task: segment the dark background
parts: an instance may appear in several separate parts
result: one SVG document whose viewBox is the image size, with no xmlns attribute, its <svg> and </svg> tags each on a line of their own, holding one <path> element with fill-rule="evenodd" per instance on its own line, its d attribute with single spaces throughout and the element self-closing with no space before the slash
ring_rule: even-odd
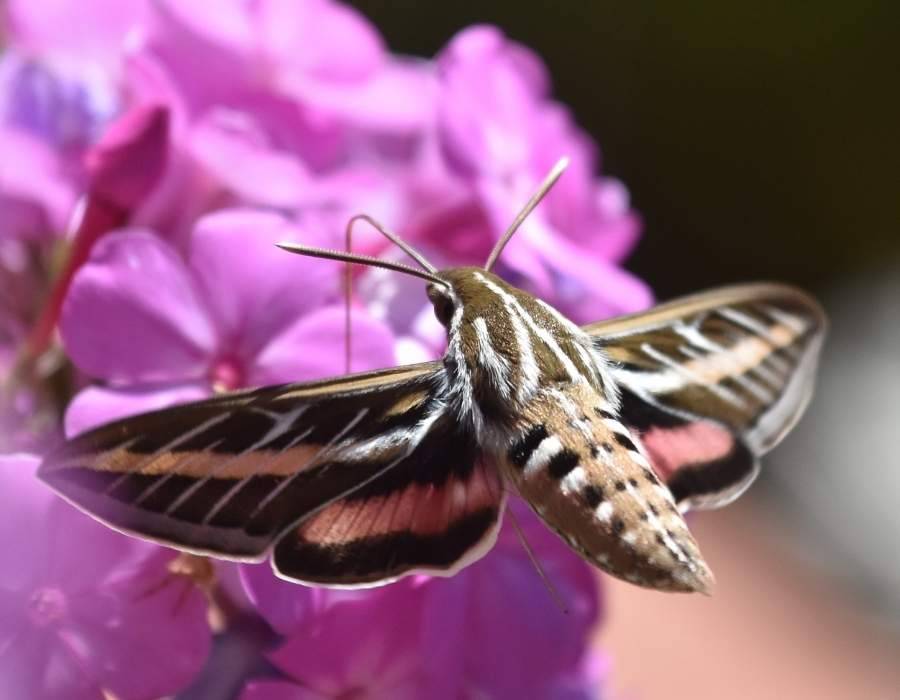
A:
<svg viewBox="0 0 900 700">
<path fill-rule="evenodd" d="M 622 178 L 645 222 L 644 237 L 628 266 L 649 282 L 661 299 L 715 285 L 753 279 L 783 279 L 821 291 L 844 275 L 878 270 L 887 257 L 900 257 L 900 204 L 897 196 L 900 155 L 898 82 L 900 62 L 900 4 L 843 1 L 777 3 L 661 2 L 416 2 L 409 0 L 364 0 L 353 3 L 372 19 L 395 51 L 431 57 L 457 30 L 476 22 L 496 23 L 513 38 L 535 49 L 549 65 L 558 99 L 571 107 L 579 123 L 601 144 L 604 172 Z"/>
</svg>

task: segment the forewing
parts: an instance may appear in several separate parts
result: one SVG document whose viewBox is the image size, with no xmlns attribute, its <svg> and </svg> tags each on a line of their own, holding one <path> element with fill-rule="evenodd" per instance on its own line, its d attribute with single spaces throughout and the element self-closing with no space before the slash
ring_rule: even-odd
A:
<svg viewBox="0 0 900 700">
<path fill-rule="evenodd" d="M 307 384 L 279 386 L 223 396 L 120 420 L 75 437 L 45 459 L 38 475 L 66 499 L 115 528 L 193 551 L 249 560 L 260 559 L 276 537 L 302 519 L 312 517 L 330 505 L 396 470 L 415 471 L 418 445 L 428 443 L 429 431 L 444 413 L 440 364 L 426 364 Z"/>
<path fill-rule="evenodd" d="M 781 285 L 761 284 L 727 288 L 688 297 L 659 307 L 648 312 L 587 326 L 585 330 L 594 337 L 596 348 L 613 362 L 613 375 L 621 390 L 621 419 L 636 430 L 656 470 L 664 477 L 682 507 L 715 508 L 733 500 L 752 482 L 758 472 L 757 459 L 777 444 L 798 419 L 811 397 L 816 366 L 826 324 L 824 313 L 816 302 L 801 291 Z"/>
</svg>

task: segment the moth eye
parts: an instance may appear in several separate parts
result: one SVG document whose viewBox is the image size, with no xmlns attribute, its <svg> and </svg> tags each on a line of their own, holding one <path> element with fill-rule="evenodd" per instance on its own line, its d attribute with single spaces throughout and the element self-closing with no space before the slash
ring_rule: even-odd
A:
<svg viewBox="0 0 900 700">
<path fill-rule="evenodd" d="M 454 312 L 454 306 L 451 300 L 444 296 L 435 296 L 432 300 L 435 316 L 442 325 L 449 326 L 451 320 Z"/>
</svg>

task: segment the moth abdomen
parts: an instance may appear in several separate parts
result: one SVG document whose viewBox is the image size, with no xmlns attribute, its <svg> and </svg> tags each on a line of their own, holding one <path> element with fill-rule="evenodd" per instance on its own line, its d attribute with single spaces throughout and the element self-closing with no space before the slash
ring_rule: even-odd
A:
<svg viewBox="0 0 900 700">
<path fill-rule="evenodd" d="M 598 405 L 602 400 L 585 384 L 571 385 L 540 393 L 527 409 L 501 461 L 507 476 L 543 520 L 585 559 L 609 573 L 634 583 L 663 590 L 708 592 L 713 578 L 667 488 L 663 486 L 637 446 L 637 441 L 606 407 L 599 411 L 572 411 L 578 405 Z"/>
</svg>

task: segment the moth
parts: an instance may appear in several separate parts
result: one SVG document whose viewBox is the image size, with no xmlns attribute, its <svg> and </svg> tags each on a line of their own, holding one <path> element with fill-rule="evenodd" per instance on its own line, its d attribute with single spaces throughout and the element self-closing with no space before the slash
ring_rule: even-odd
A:
<svg viewBox="0 0 900 700">
<path fill-rule="evenodd" d="M 435 314 L 447 331 L 447 353 L 439 360 L 319 381 L 240 391 L 112 422 L 71 439 L 44 459 L 38 475 L 64 498 L 114 528 L 191 552 L 242 561 L 270 559 L 278 576 L 300 582 L 342 586 L 373 585 L 415 572 L 450 576 L 488 552 L 497 536 L 508 490 L 519 493 L 544 522 L 588 562 L 613 575 L 642 586 L 669 591 L 709 591 L 713 578 L 682 516 L 688 509 L 720 508 L 741 494 L 757 476 L 760 457 L 781 440 L 808 404 L 826 320 L 820 306 L 805 293 L 781 284 L 750 284 L 701 293 L 636 314 L 579 327 L 549 305 L 490 273 L 506 243 L 564 170 L 565 159 L 556 166 L 494 248 L 485 266 L 438 270 L 394 234 L 375 226 L 417 261 L 420 268 L 343 252 L 282 245 L 293 252 L 388 268 L 422 277 Z"/>
</svg>

